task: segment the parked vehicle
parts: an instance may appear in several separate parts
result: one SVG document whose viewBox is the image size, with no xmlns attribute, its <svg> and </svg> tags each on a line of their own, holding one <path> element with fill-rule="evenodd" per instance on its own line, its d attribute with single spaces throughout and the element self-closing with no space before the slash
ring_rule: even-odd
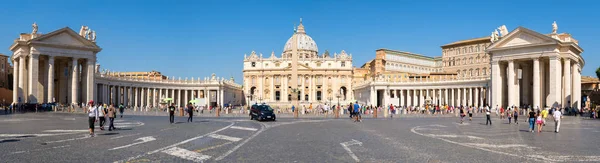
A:
<svg viewBox="0 0 600 163">
<path fill-rule="evenodd" d="M 254 104 L 256 105 L 252 105 L 250 111 L 249 115 L 251 120 L 253 120 L 255 119 L 259 121 L 267 120 L 271 120 L 275 121 L 276 120 L 276 116 L 273 110 L 269 105 L 263 104 Z"/>
</svg>

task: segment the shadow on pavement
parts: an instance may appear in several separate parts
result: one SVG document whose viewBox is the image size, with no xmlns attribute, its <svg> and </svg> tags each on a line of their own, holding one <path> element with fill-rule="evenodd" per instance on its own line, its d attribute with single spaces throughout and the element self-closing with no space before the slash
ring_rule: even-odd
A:
<svg viewBox="0 0 600 163">
<path fill-rule="evenodd" d="M 7 139 L 5 140 L 0 140 L 0 143 L 4 143 L 13 142 L 21 141 L 18 139 Z"/>
<path fill-rule="evenodd" d="M 114 133 L 110 133 L 98 134 L 99 135 L 116 135 L 120 133 L 116 133 L 112 132 Z"/>
</svg>

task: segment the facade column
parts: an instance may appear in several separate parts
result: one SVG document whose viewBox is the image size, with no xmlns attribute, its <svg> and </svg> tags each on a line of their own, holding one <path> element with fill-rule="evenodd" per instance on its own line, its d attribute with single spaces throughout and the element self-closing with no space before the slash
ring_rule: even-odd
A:
<svg viewBox="0 0 600 163">
<path fill-rule="evenodd" d="M 399 103 L 400 107 L 401 107 L 405 106 L 404 99 L 404 90 L 400 89 L 402 90 L 399 90 L 400 94 L 399 92 Z"/>
<path fill-rule="evenodd" d="M 136 87 L 134 87 L 133 90 L 135 94 L 134 95 L 134 99 L 133 97 L 134 101 L 134 107 L 136 110 L 137 112 L 137 108 L 140 106 L 138 106 L 139 94 L 138 95 L 139 89 Z"/>
<path fill-rule="evenodd" d="M 564 72 L 563 78 L 564 82 L 563 86 L 564 86 L 563 105 L 562 107 L 564 108 L 570 105 L 572 101 L 571 96 L 571 80 L 573 79 L 571 75 L 571 67 L 570 58 L 566 58 L 565 57 L 563 66 Z"/>
<path fill-rule="evenodd" d="M 484 89 L 485 88 L 480 88 L 479 101 L 481 102 L 479 103 L 481 106 L 485 106 L 484 99 L 484 95 L 485 97 L 486 93 Z"/>
<path fill-rule="evenodd" d="M 145 88 L 141 87 L 140 90 L 140 95 L 141 93 L 140 100 L 140 106 L 141 108 L 145 108 L 147 104 L 146 102 L 145 102 L 147 98 Z"/>
<path fill-rule="evenodd" d="M 181 105 L 182 103 L 181 104 L 182 96 L 182 90 L 181 89 L 178 89 L 176 90 L 177 94 L 177 107 L 183 106 Z"/>
<path fill-rule="evenodd" d="M 438 106 L 443 104 L 442 97 L 442 89 L 437 89 L 437 93 L 438 97 L 436 101 L 437 101 L 437 104 Z"/>
<path fill-rule="evenodd" d="M 412 101 L 411 97 L 412 97 L 411 91 L 412 90 L 408 89 L 406 91 L 406 105 L 407 107 L 412 106 Z"/>
<path fill-rule="evenodd" d="M 515 98 L 517 91 L 515 88 L 515 71 L 514 62 L 513 60 L 509 60 L 508 62 L 507 75 L 507 81 L 508 101 L 508 105 L 507 107 L 513 106 L 517 103 L 515 103 Z"/>
<path fill-rule="evenodd" d="M 473 97 L 474 97 L 473 94 L 473 88 L 467 88 L 469 91 L 468 99 L 466 100 L 468 100 L 467 104 L 470 106 L 474 106 Z"/>
<path fill-rule="evenodd" d="M 474 92 L 474 99 L 473 97 L 474 105 L 475 107 L 479 108 L 479 88 L 478 87 L 474 88 L 471 88 L 476 90 L 471 92 Z"/>
<path fill-rule="evenodd" d="M 28 92 L 27 97 L 28 103 L 38 103 L 38 87 L 39 77 L 38 73 L 39 69 L 39 55 L 37 54 L 31 54 L 30 58 L 29 59 L 29 65 L 28 74 L 29 76 L 27 82 L 28 80 Z"/>
<path fill-rule="evenodd" d="M 19 72 L 23 71 L 18 68 L 20 68 L 19 64 L 20 65 L 19 59 L 20 57 L 18 58 L 13 58 L 13 95 L 13 103 L 17 103 L 19 102 L 18 99 L 20 97 L 19 92 L 20 92 L 19 83 L 21 81 L 19 77 Z"/>
<path fill-rule="evenodd" d="M 78 102 L 78 89 L 79 91 L 78 84 L 79 73 L 78 70 L 79 67 L 78 62 L 78 58 L 73 58 L 72 63 L 72 82 L 71 99 L 71 103 L 73 104 L 77 104 Z"/>
<path fill-rule="evenodd" d="M 50 103 L 54 102 L 54 57 L 52 56 L 48 56 L 48 80 L 47 89 L 48 91 L 47 102 Z M 16 79 L 17 78 L 13 76 L 13 78 L 14 78 Z M 16 71 L 16 67 L 15 65 L 15 69 Z M 17 87 L 12 87 L 15 88 Z M 17 89 L 12 89 L 15 90 Z"/>
<path fill-rule="evenodd" d="M 371 85 L 370 90 L 370 105 L 372 105 L 377 106 L 376 99 L 376 91 L 373 85 L 372 87 Z M 369 105 L 368 103 L 367 105 Z"/>
<path fill-rule="evenodd" d="M 550 92 L 549 99 L 550 99 L 548 104 L 547 102 L 547 105 L 551 105 L 553 107 L 559 107 L 563 105 L 561 105 L 562 99 L 562 91 L 561 73 L 562 75 L 560 57 L 558 56 L 551 56 L 550 59 L 549 74 L 550 72 L 549 87 L 550 89 L 549 94 Z"/>
<path fill-rule="evenodd" d="M 25 88 L 25 84 L 24 79 L 25 79 L 24 75 L 25 65 L 25 57 L 22 56 L 17 59 L 19 59 L 18 64 L 19 62 L 18 75 L 18 90 L 17 88 L 18 95 L 18 99 L 16 100 L 20 99 L 21 103 L 26 103 L 25 99 L 25 95 L 26 91 L 24 90 Z"/>
<path fill-rule="evenodd" d="M 96 96 L 95 87 L 95 65 L 95 61 L 88 59 L 87 62 L 87 71 L 86 75 L 87 79 L 86 78 L 87 84 L 86 82 L 87 89 L 86 87 L 87 98 L 86 102 L 91 101 L 89 100 L 94 100 Z"/>
<path fill-rule="evenodd" d="M 206 94 L 205 92 L 206 103 L 207 107 L 211 106 L 211 102 L 210 104 L 211 100 L 210 91 L 209 89 L 205 89 Z M 285 98 L 287 99 L 287 94 Z M 249 101 L 248 102 L 249 104 Z"/>
<path fill-rule="evenodd" d="M 158 105 L 158 97 L 157 99 L 158 90 L 157 88 L 153 88 L 152 91 L 152 95 L 153 107 L 159 106 Z"/>
<path fill-rule="evenodd" d="M 159 87 L 159 92 L 158 99 L 159 97 L 159 102 L 163 102 L 161 101 L 163 97 L 163 93 L 162 90 L 164 89 L 160 88 Z"/>
<path fill-rule="evenodd" d="M 581 72 L 579 63 L 575 62 L 572 66 L 572 70 L 573 88 L 572 100 L 571 104 L 573 108 L 575 108 L 579 110 L 581 109 Z"/>
<path fill-rule="evenodd" d="M 463 93 L 461 97 L 462 97 L 462 105 L 466 107 L 468 106 L 467 99 L 467 88 L 463 88 L 462 93 Z"/>
<path fill-rule="evenodd" d="M 420 99 L 420 103 L 419 101 L 420 106 L 424 106 L 425 102 L 424 104 L 424 99 L 425 97 L 423 91 L 423 89 L 420 89 L 420 95 L 419 93 Z"/>
<path fill-rule="evenodd" d="M 541 98 L 540 96 L 541 92 L 540 81 L 540 65 L 539 58 L 534 58 L 533 63 L 533 103 L 532 107 L 535 108 L 539 107 L 540 105 Z"/>
<path fill-rule="evenodd" d="M 183 90 L 184 92 L 184 101 L 185 99 L 184 103 L 185 105 L 184 106 L 188 104 L 189 103 L 188 96 L 188 91 L 190 90 Z"/>
<path fill-rule="evenodd" d="M 492 91 L 491 89 L 492 97 L 491 105 L 490 107 L 494 108 L 494 105 L 500 107 L 500 105 L 502 102 L 502 92 L 503 88 L 502 83 L 502 77 L 500 71 L 500 66 L 499 61 L 492 61 L 491 66 L 492 71 L 491 75 L 492 85 Z"/>
<path fill-rule="evenodd" d="M 221 87 L 220 90 L 220 96 L 219 94 L 220 98 L 221 106 L 220 104 L 221 107 L 224 106 L 224 101 L 225 103 L 224 98 L 224 91 L 225 87 Z"/>
<path fill-rule="evenodd" d="M 457 100 L 457 105 L 460 106 L 464 105 L 465 104 L 460 102 L 462 101 L 461 98 L 462 100 L 461 96 L 461 88 L 457 88 L 457 95 L 456 102 Z"/>
<path fill-rule="evenodd" d="M 446 105 L 450 105 L 448 103 L 448 93 L 449 89 L 446 88 L 444 91 L 444 102 L 442 104 Z"/>
<path fill-rule="evenodd" d="M 454 101 L 455 97 L 454 99 L 455 95 L 455 91 L 454 90 L 456 89 L 452 88 L 450 93 L 451 93 L 451 96 L 449 101 L 451 104 L 449 105 L 453 106 L 457 106 L 456 105 L 455 101 L 456 103 L 455 99 Z"/>
</svg>

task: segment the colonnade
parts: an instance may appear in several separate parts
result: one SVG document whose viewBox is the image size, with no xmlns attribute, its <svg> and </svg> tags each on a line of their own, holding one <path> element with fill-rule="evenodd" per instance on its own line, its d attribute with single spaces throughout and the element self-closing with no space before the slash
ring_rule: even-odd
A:
<svg viewBox="0 0 600 163">
<path fill-rule="evenodd" d="M 486 88 L 484 87 L 461 87 L 459 88 L 435 88 L 427 89 L 429 88 L 422 89 L 418 88 L 414 89 L 410 88 L 404 89 L 387 89 L 381 90 L 371 89 L 374 91 L 378 91 L 377 95 L 383 95 L 383 97 L 371 95 L 371 98 L 378 98 L 370 100 L 378 103 L 376 105 L 384 104 L 382 105 L 392 105 L 405 107 L 416 106 L 422 107 L 427 104 L 437 105 L 460 106 L 473 106 L 478 107 L 487 105 Z"/>
<path fill-rule="evenodd" d="M 158 87 L 136 86 L 129 86 L 106 84 L 98 84 L 98 97 L 97 101 L 106 104 L 123 105 L 135 108 L 151 108 L 160 106 L 160 103 L 167 98 L 171 98 L 173 100 L 168 103 L 174 103 L 175 107 L 184 106 L 189 103 L 189 101 L 201 98 L 203 103 L 198 103 L 195 105 L 208 106 L 223 106 L 225 103 L 224 89 L 220 86 L 215 89 L 211 88 L 193 89 L 195 88 L 178 88 Z"/>
</svg>

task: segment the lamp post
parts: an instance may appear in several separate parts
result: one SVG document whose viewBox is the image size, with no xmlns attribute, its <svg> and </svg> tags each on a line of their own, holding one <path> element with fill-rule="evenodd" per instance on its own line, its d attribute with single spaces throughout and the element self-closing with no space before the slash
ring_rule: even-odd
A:
<svg viewBox="0 0 600 163">
<path fill-rule="evenodd" d="M 250 99 L 252 95 L 250 94 L 248 94 L 246 95 L 247 99 L 246 103 L 247 105 L 246 110 L 247 108 L 249 112 L 250 106 Z"/>
</svg>

